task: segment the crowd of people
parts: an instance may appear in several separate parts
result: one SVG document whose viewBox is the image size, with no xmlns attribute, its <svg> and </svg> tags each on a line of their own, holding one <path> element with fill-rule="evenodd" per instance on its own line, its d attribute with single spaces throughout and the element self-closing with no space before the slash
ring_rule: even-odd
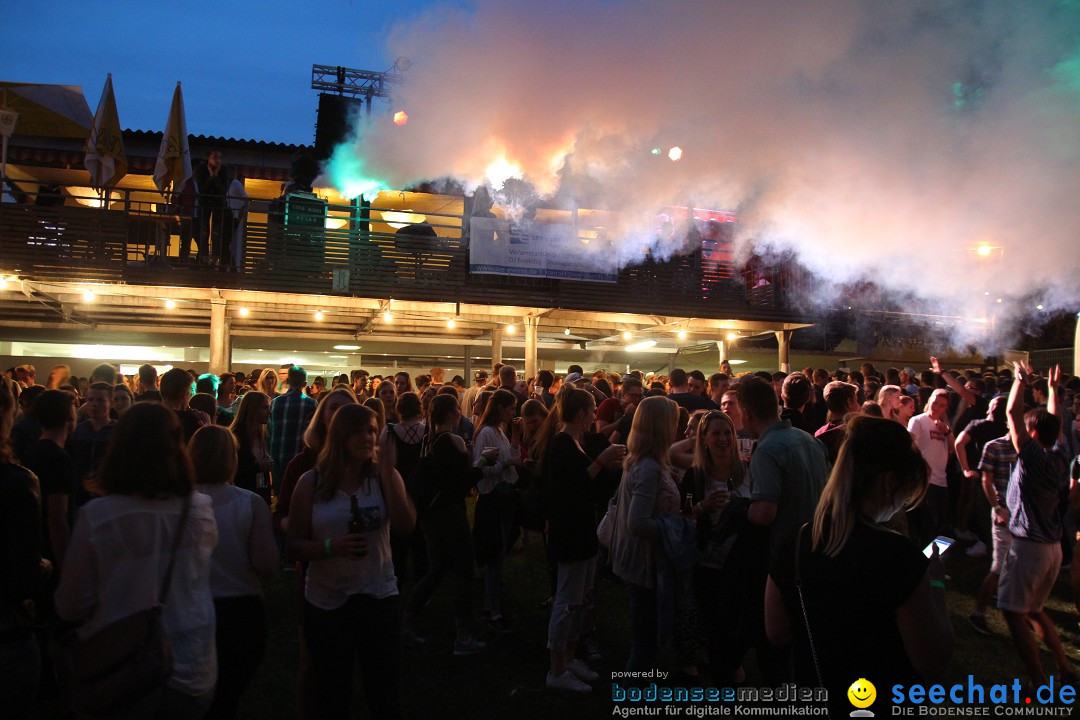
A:
<svg viewBox="0 0 1080 720">
<path fill-rule="evenodd" d="M 550 582 L 547 689 L 585 695 L 599 679 L 597 578 L 608 576 L 625 587 L 629 603 L 627 671 L 646 671 L 670 663 L 682 685 L 798 684 L 828 688 L 832 710 L 847 713 L 845 689 L 857 677 L 912 683 L 941 677 L 954 641 L 945 604 L 946 567 L 934 538 L 956 540 L 948 553 L 993 558 L 969 622 L 981 634 L 995 597 L 1032 684 L 1046 681 L 1035 633 L 1053 655 L 1060 682 L 1077 680 L 1045 603 L 1076 536 L 1080 380 L 1052 369 L 1040 377 L 1023 365 L 995 372 L 944 370 L 933 357 L 929 369 L 775 372 L 744 374 L 674 370 L 666 376 L 569 369 L 561 379 L 547 369 L 525 379 L 510 364 L 476 372 L 471 386 L 437 368 L 415 378 L 405 371 L 384 377 L 360 370 L 325 381 L 296 366 L 214 375 L 143 365 L 132 378 L 103 363 L 84 379 L 57 365 L 41 385 L 31 365 L 12 367 L 0 381 L 0 590 L 0 701 L 13 717 L 31 717 L 42 696 L 69 703 L 64 650 L 121 618 L 151 606 L 175 572 L 162 620 L 174 658 L 168 683 L 121 706 L 114 717 L 232 718 L 266 651 L 267 625 L 260 577 L 295 568 L 299 608 L 298 713 L 303 718 L 348 718 L 356 663 L 372 718 L 400 718 L 404 647 L 425 645 L 422 612 L 449 574 L 452 585 L 455 657 L 484 653 L 492 637 L 516 632 L 504 610 L 503 561 L 526 529 L 543 533 Z M 479 599 L 472 592 L 477 567 L 484 582 Z M 1072 574 L 1080 610 L 1080 562 Z M 756 676 L 748 678 L 746 661 L 752 650 Z"/>
</svg>

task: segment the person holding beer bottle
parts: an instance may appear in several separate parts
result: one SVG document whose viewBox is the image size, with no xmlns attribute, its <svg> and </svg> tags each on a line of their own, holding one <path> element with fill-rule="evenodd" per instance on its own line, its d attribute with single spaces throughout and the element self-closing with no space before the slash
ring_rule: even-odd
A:
<svg viewBox="0 0 1080 720">
<path fill-rule="evenodd" d="M 360 662 L 370 715 L 374 718 L 401 718 L 400 694 L 401 660 L 401 609 L 390 549 L 390 532 L 407 536 L 415 525 L 415 510 L 409 500 L 400 474 L 394 469 L 392 454 L 377 448 L 378 428 L 375 413 L 362 405 L 347 405 L 336 412 L 315 468 L 301 476 L 291 501 L 287 548 L 294 559 L 309 562 L 304 609 L 304 627 L 316 685 L 319 717 L 337 718 L 350 716 L 354 657 Z"/>
</svg>

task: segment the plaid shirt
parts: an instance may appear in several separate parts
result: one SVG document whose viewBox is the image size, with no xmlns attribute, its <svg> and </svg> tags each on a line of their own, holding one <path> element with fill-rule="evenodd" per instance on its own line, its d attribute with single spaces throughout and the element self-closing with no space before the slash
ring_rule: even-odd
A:
<svg viewBox="0 0 1080 720">
<path fill-rule="evenodd" d="M 1068 487 L 1068 461 L 1064 440 L 1060 439 L 1052 449 L 1047 449 L 1038 444 L 1033 438 L 1029 438 L 1018 453 L 1018 461 L 1008 488 L 1007 499 L 1011 517 L 1008 528 L 1013 536 L 1037 542 L 1058 542 L 1062 534 L 1062 518 L 1059 510 L 1062 491 Z"/>
<path fill-rule="evenodd" d="M 284 394 L 272 399 L 269 423 L 270 445 L 270 453 L 278 473 L 283 473 L 289 462 L 301 449 L 303 435 L 317 406 L 317 402 L 303 393 L 303 389 L 293 388 Z"/>
<path fill-rule="evenodd" d="M 990 473 L 992 477 L 999 504 L 1004 505 L 1008 487 L 1009 480 L 1017 460 L 1017 454 L 1009 436 L 1007 435 L 990 441 L 985 445 L 979 465 L 981 471 Z"/>
</svg>

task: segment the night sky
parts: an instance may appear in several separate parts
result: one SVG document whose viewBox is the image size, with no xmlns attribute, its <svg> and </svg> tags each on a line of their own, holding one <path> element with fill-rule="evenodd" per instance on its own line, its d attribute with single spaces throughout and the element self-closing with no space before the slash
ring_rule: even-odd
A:
<svg viewBox="0 0 1080 720">
<path fill-rule="evenodd" d="M 112 73 L 122 127 L 140 130 L 162 130 L 165 124 L 176 80 L 182 81 L 190 133 L 290 143 L 312 143 L 318 92 L 310 89 L 312 64 L 340 65 L 367 70 L 387 70 L 394 62 L 385 49 L 385 38 L 396 24 L 404 24 L 433 3 L 413 0 L 378 2 L 331 0 L 315 3 L 281 1 L 156 3 L 137 0 L 96 2 L 41 2 L 5 3 L 0 32 L 0 81 L 81 85 L 92 113 L 96 107 L 108 72 Z"/>
</svg>

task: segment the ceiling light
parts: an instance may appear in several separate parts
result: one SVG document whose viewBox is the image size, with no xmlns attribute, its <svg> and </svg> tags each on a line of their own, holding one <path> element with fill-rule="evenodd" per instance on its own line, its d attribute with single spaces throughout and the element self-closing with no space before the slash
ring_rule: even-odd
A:
<svg viewBox="0 0 1080 720">
<path fill-rule="evenodd" d="M 571 333 L 571 331 L 569 327 L 566 327 L 564 330 L 564 335 L 565 335 L 569 336 Z"/>
<path fill-rule="evenodd" d="M 393 322 L 393 314 L 388 310 L 383 312 L 382 316 L 384 323 L 389 324 Z"/>
<path fill-rule="evenodd" d="M 354 345 L 342 344 L 333 346 L 333 349 L 337 350 L 346 351 L 352 351 L 361 349 L 361 345 Z"/>
<path fill-rule="evenodd" d="M 731 342 L 732 341 L 736 340 L 738 338 L 738 334 L 734 332 L 729 332 L 726 337 L 727 341 Z"/>
<path fill-rule="evenodd" d="M 251 311 L 246 307 L 239 307 L 238 313 L 240 317 L 248 317 Z"/>
<path fill-rule="evenodd" d="M 84 302 L 90 303 L 94 301 L 96 297 L 95 293 L 90 290 L 85 290 L 82 295 Z"/>
<path fill-rule="evenodd" d="M 977 246 L 976 251 L 979 256 L 986 257 L 990 255 L 992 251 L 992 247 L 987 244 L 981 244 Z"/>
<path fill-rule="evenodd" d="M 632 332 L 628 331 L 624 331 L 622 334 L 622 338 L 627 341 L 631 340 L 633 336 Z"/>
<path fill-rule="evenodd" d="M 0 276 L 0 290 L 6 289 L 8 284 L 8 279 L 2 276 Z"/>
<path fill-rule="evenodd" d="M 728 360 L 729 365 L 739 365 L 744 364 L 748 361 L 739 359 L 740 360 Z"/>
<path fill-rule="evenodd" d="M 173 299 L 169 299 L 165 301 L 165 305 L 166 309 L 172 310 L 176 308 L 176 303 Z"/>
<path fill-rule="evenodd" d="M 506 326 L 506 331 L 507 333 L 512 335 L 516 333 L 516 326 L 512 324 Z"/>
<path fill-rule="evenodd" d="M 324 313 L 320 310 L 321 311 L 316 311 L 314 314 L 314 319 L 317 321 L 322 321 L 324 318 Z"/>
<path fill-rule="evenodd" d="M 456 321 L 453 319 L 449 319 L 447 322 L 447 328 L 450 329 L 454 329 L 456 326 Z"/>
<path fill-rule="evenodd" d="M 657 340 L 645 340 L 632 344 L 625 347 L 625 350 L 629 352 L 635 352 L 651 348 L 657 345 Z"/>
<path fill-rule="evenodd" d="M 680 330 L 678 333 L 678 338 L 681 340 L 685 340 L 687 337 L 687 332 L 684 330 Z"/>
</svg>

